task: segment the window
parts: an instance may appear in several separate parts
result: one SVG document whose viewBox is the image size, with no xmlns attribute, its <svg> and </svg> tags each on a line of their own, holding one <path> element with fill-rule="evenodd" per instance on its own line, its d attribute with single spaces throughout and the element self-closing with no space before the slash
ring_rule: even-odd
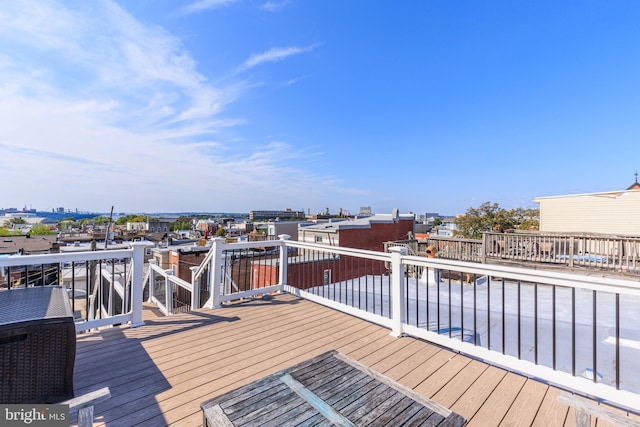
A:
<svg viewBox="0 0 640 427">
<path fill-rule="evenodd" d="M 321 236 L 316 235 L 315 238 L 315 243 L 322 243 L 323 241 L 323 237 Z"/>
</svg>

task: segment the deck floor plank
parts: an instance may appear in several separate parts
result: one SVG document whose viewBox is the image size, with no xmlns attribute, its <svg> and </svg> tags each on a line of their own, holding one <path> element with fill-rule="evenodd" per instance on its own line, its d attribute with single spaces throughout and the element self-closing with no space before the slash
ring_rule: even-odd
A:
<svg viewBox="0 0 640 427">
<path fill-rule="evenodd" d="M 449 408 L 467 418 L 467 420 L 471 420 L 476 413 L 486 402 L 488 398 L 504 376 L 506 375 L 506 371 L 495 367 L 489 366 L 478 378 L 471 386 L 462 392 L 460 398 Z"/>
<path fill-rule="evenodd" d="M 564 426 L 567 418 L 569 408 L 566 406 L 558 402 L 557 397 L 560 390 L 550 387 L 546 390 L 545 394 L 532 425 L 536 427 L 542 427 L 554 425 L 555 426 Z M 573 425 L 575 426 L 575 420 Z"/>
<path fill-rule="evenodd" d="M 530 426 L 535 418 L 545 396 L 548 386 L 534 380 L 527 379 L 508 412 L 502 421 L 502 425 L 513 426 Z"/>
<path fill-rule="evenodd" d="M 410 361 L 415 357 L 417 353 L 424 349 L 424 345 L 421 341 L 406 337 L 401 338 L 401 340 L 409 342 L 408 344 L 402 348 L 401 355 L 402 355 L 403 363 L 398 363 L 400 362 L 398 357 L 396 357 L 396 353 L 392 353 L 387 355 L 382 359 L 370 365 L 367 363 L 361 360 L 361 362 L 368 365 L 375 370 L 386 375 L 390 371 L 399 366 L 403 366 L 404 361 Z"/>
<path fill-rule="evenodd" d="M 341 321 L 340 325 L 342 329 L 331 336 L 318 332 L 312 333 L 308 325 L 300 325 L 301 332 L 290 336 L 285 329 L 278 332 L 284 336 L 274 340 L 271 336 L 256 337 L 254 341 L 249 343 L 251 348 L 241 353 L 245 359 L 238 359 L 233 361 L 217 360 L 186 373 L 172 378 L 172 387 L 158 394 L 157 398 L 161 409 L 169 421 L 179 420 L 183 412 L 191 410 L 187 406 L 196 395 L 203 401 L 214 392 L 224 392 L 236 387 L 240 378 L 244 376 L 243 382 L 248 383 L 265 375 L 275 372 L 281 364 L 291 360 L 300 362 L 316 353 L 321 353 L 327 343 L 338 340 L 343 336 L 347 337 L 357 332 L 362 328 L 362 324 L 354 323 L 348 326 Z M 130 421 L 143 420 L 146 414 L 140 410 Z M 330 323 L 334 329 L 339 325 L 329 322 L 321 322 L 325 324 Z M 125 404 L 136 406 L 136 401 Z M 212 383 L 215 378 L 220 380 Z"/>
<path fill-rule="evenodd" d="M 452 358 L 456 356 L 456 353 L 443 349 L 442 349 L 436 353 L 399 379 L 399 382 L 413 389 L 426 380 L 443 366 Z"/>
<path fill-rule="evenodd" d="M 279 366 L 286 365 L 283 367 L 297 363 L 316 354 L 321 353 L 332 348 L 327 346 L 328 343 L 334 344 L 339 344 L 341 340 L 348 341 L 357 339 L 357 330 L 347 329 L 342 329 L 338 332 L 336 332 L 320 340 L 310 339 L 284 346 L 278 348 L 279 353 L 277 357 L 260 351 L 258 352 L 269 360 L 263 361 L 257 361 L 261 366 L 256 367 L 252 366 L 238 366 L 234 364 L 236 371 L 236 376 L 228 376 L 217 381 L 218 385 L 223 384 L 224 388 L 212 390 L 210 385 L 206 384 L 190 384 L 191 387 L 196 387 L 189 390 L 181 390 L 190 392 L 187 398 L 192 400 L 194 393 L 201 393 L 203 401 L 214 392 L 218 394 L 225 392 L 236 387 L 239 375 L 242 374 L 245 378 L 244 382 L 250 382 L 263 376 L 277 371 Z M 163 406 L 165 416 L 176 416 L 180 411 L 184 411 L 185 407 L 180 400 L 176 398 L 171 398 L 171 405 L 175 405 L 178 402 L 176 407 L 170 409 Z M 268 371 L 264 371 L 264 366 L 268 366 L 273 367 Z M 162 397 L 167 398 L 172 397 L 163 392 Z M 288 359 L 289 363 L 285 363 Z"/>
<path fill-rule="evenodd" d="M 507 373 L 493 391 L 486 402 L 469 422 L 467 426 L 471 427 L 480 426 L 484 427 L 489 426 L 498 426 L 512 405 L 515 399 L 520 392 L 527 378 L 511 373 Z"/>
<path fill-rule="evenodd" d="M 419 366 L 424 363 L 436 354 L 441 351 L 441 348 L 431 345 L 426 345 L 424 342 L 416 340 L 415 342 L 420 345 L 419 350 L 406 358 L 407 359 L 401 361 L 397 360 L 396 365 L 384 371 L 385 375 L 397 381 L 404 377 L 405 377 Z"/>
<path fill-rule="evenodd" d="M 360 362 L 368 366 L 372 367 L 390 356 L 395 355 L 399 353 L 403 353 L 403 349 L 413 341 L 412 339 L 404 337 L 398 338 L 393 338 L 392 342 L 382 348 L 380 348 L 373 352 L 361 358 Z"/>
<path fill-rule="evenodd" d="M 449 408 L 455 404 L 460 397 L 460 390 L 467 390 L 480 376 L 488 367 L 486 364 L 473 360 L 472 360 L 450 381 L 436 393 L 431 398 L 439 402 L 444 406 Z"/>
<path fill-rule="evenodd" d="M 93 368 L 80 368 L 76 370 L 80 377 L 89 379 L 93 381 L 100 381 L 106 377 L 117 374 L 121 380 L 122 384 L 130 383 L 135 380 L 143 380 L 150 377 L 160 364 L 163 370 L 174 370 L 169 373 L 173 375 L 198 367 L 198 362 L 188 366 L 184 364 L 184 357 L 189 357 L 196 360 L 205 358 L 214 347 L 218 358 L 232 357 L 238 351 L 251 347 L 251 343 L 246 339 L 244 346 L 237 346 L 245 338 L 249 338 L 253 335 L 268 333 L 270 328 L 266 325 L 262 327 L 258 324 L 247 323 L 244 330 L 238 328 L 237 335 L 226 336 L 227 340 L 223 340 L 224 336 L 216 337 L 216 341 L 220 340 L 223 344 L 216 346 L 212 346 L 212 340 L 206 336 L 195 335 L 186 340 L 178 339 L 164 343 L 160 346 L 149 346 L 145 343 L 138 347 L 128 347 L 128 354 L 123 354 L 121 350 L 116 354 L 110 354 L 106 357 L 100 353 L 95 357 Z M 100 365 L 114 357 L 118 359 L 126 359 L 128 363 L 120 365 L 117 372 L 101 371 L 95 373 L 95 366 Z M 81 392 L 84 384 L 80 382 L 76 386 Z M 153 360 L 149 356 L 151 351 L 154 355 Z M 283 320 L 291 320 L 284 316 Z M 170 352 L 165 351 L 168 347 Z M 325 317 L 324 320 L 331 321 Z M 313 316 L 307 319 L 312 320 Z M 333 321 L 338 321 L 336 317 Z M 112 343 L 111 347 L 115 347 Z"/>
<path fill-rule="evenodd" d="M 451 358 L 427 379 L 418 385 L 415 389 L 418 392 L 430 398 L 443 388 L 446 384 L 458 375 L 471 361 L 471 359 L 465 356 L 458 354 Z"/>
<path fill-rule="evenodd" d="M 556 402 L 557 389 L 505 371 L 424 341 L 406 337 L 394 338 L 387 329 L 285 293 L 269 301 L 258 299 L 231 304 L 215 310 L 204 309 L 163 317 L 156 308 L 146 302 L 143 314 L 146 325 L 136 328 L 121 326 L 78 335 L 74 389 L 80 393 L 108 386 L 113 397 L 95 406 L 96 426 L 202 426 L 200 403 L 328 351 L 336 350 L 372 368 L 405 386 L 413 389 L 469 419 L 472 425 L 489 425 L 493 422 L 509 424 L 516 413 L 525 414 L 531 426 L 561 425 L 572 420 L 572 411 Z M 331 401 L 348 392 L 343 377 L 336 373 L 335 378 L 324 387 L 314 386 Z M 305 407 L 288 408 L 279 417 L 284 421 L 294 415 L 299 423 L 316 419 L 313 410 Z M 404 418 L 411 422 L 411 413 L 402 411 Z"/>
</svg>

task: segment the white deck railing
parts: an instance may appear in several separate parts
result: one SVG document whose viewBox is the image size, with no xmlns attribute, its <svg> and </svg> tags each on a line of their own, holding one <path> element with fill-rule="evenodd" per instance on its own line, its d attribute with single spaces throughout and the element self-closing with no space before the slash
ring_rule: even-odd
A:
<svg viewBox="0 0 640 427">
<path fill-rule="evenodd" d="M 277 241 L 225 243 L 223 239 L 215 239 L 211 251 L 201 266 L 192 268 L 192 282 L 188 283 L 151 263 L 149 270 L 149 297 L 167 314 L 174 313 L 177 301 L 194 309 L 201 307 L 216 308 L 229 301 L 286 291 L 387 327 L 394 336 L 411 335 L 508 369 L 640 412 L 640 285 L 635 281 L 421 257 L 406 255 L 405 248 L 393 248 L 387 253 L 290 241 L 286 235 Z M 0 258 L 0 270 L 11 284 L 11 269 L 56 264 L 61 271 L 70 265 L 72 274 L 77 263 L 90 272 L 102 261 L 107 265 L 95 277 L 108 277 L 116 260 L 122 260 L 129 270 L 104 282 L 100 290 L 87 279 L 85 316 L 77 321 L 77 331 L 113 324 L 130 323 L 134 326 L 142 323 L 143 274 L 144 244 L 134 244 L 131 249 L 123 250 Z M 121 300 L 121 311 L 108 310 L 104 300 Z M 132 281 L 123 283 L 119 278 L 131 275 Z M 70 295 L 83 289 L 70 287 Z M 92 303 L 101 309 L 88 309 Z"/>
<path fill-rule="evenodd" d="M 394 336 L 409 335 L 424 339 L 496 365 L 627 408 L 640 412 L 640 326 L 640 287 L 637 281 L 411 256 L 401 247 L 386 253 L 289 241 L 283 238 L 279 241 L 226 244 L 222 239 L 214 241 L 208 264 L 199 268 L 199 277 L 209 277 L 207 282 L 194 282 L 194 288 L 212 290 L 205 306 L 216 307 L 227 301 L 278 291 L 286 291 L 387 327 Z"/>
<path fill-rule="evenodd" d="M 0 278 L 5 287 L 2 291 L 10 292 L 12 287 L 51 285 L 62 285 L 67 288 L 75 316 L 76 331 L 79 332 L 106 326 L 129 323 L 133 326 L 143 325 L 142 314 L 144 257 L 145 243 L 133 243 L 130 249 L 79 252 L 8 257 L 0 259 Z"/>
</svg>

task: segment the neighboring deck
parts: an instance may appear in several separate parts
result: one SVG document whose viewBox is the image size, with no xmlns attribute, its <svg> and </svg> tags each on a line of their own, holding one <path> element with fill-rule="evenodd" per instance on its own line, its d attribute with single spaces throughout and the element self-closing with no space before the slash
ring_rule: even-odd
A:
<svg viewBox="0 0 640 427">
<path fill-rule="evenodd" d="M 467 418 L 471 426 L 523 425 L 554 426 L 575 425 L 574 411 L 556 402 L 558 389 L 413 338 L 393 338 L 387 329 L 290 295 L 280 295 L 269 301 L 257 300 L 234 304 L 217 310 L 203 310 L 161 318 L 151 306 L 145 306 L 145 326 L 136 328 L 120 327 L 79 335 L 75 372 L 75 391 L 77 395 L 106 386 L 110 388 L 112 397 L 95 408 L 96 425 L 119 426 L 150 425 L 202 426 L 201 403 L 226 392 L 330 350 L 336 350 L 389 377 Z"/>
</svg>

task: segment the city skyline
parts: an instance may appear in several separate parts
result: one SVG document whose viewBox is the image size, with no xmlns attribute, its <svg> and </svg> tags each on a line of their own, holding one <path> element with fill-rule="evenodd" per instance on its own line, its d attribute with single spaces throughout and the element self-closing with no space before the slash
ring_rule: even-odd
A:
<svg viewBox="0 0 640 427">
<path fill-rule="evenodd" d="M 338 212 L 340 208 L 356 213 L 360 206 L 370 206 L 374 212 L 438 212 L 454 216 L 489 201 L 505 208 L 537 208 L 536 197 L 621 190 L 633 183 L 639 130 L 637 112 L 640 33 L 635 22 L 640 5 L 633 1 L 607 2 L 544 1 L 533 4 L 459 2 L 271 1 L 212 0 L 156 1 L 24 1 L 0 4 L 0 113 L 0 173 L 3 208 L 33 206 L 47 211 L 62 206 L 107 213 L 112 205 L 118 212 L 246 212 L 256 209 L 285 209 Z"/>
<path fill-rule="evenodd" d="M 116 217 L 127 215 L 148 215 L 152 216 L 157 215 L 161 216 L 165 215 L 182 215 L 186 216 L 203 215 L 245 215 L 249 216 L 251 212 L 262 212 L 266 210 L 258 209 L 251 209 L 247 211 L 230 211 L 226 210 L 214 211 L 187 211 L 183 210 L 171 211 L 122 211 L 114 210 L 112 214 L 110 212 L 97 210 L 83 210 L 72 208 L 60 207 L 43 210 L 32 206 L 14 207 L 6 207 L 0 206 L 0 216 L 5 213 L 10 214 L 19 214 L 23 213 L 34 214 L 52 214 L 48 216 L 55 216 L 68 214 L 79 215 L 86 217 L 93 214 L 103 216 L 107 216 L 112 215 Z M 290 209 L 294 212 L 301 212 L 304 216 L 324 214 L 335 216 L 341 215 L 350 216 L 387 215 L 394 212 L 369 212 L 366 205 L 353 210 L 339 208 L 337 211 L 326 210 L 315 212 L 308 210 L 300 210 Z M 438 212 L 417 212 L 410 210 L 406 212 L 398 212 L 401 214 L 414 214 L 418 216 L 435 216 L 443 217 L 451 215 L 442 214 Z M 288 208 L 269 210 L 267 211 L 279 211 L 286 212 Z M 360 212 L 363 208 L 365 212 Z"/>
</svg>

